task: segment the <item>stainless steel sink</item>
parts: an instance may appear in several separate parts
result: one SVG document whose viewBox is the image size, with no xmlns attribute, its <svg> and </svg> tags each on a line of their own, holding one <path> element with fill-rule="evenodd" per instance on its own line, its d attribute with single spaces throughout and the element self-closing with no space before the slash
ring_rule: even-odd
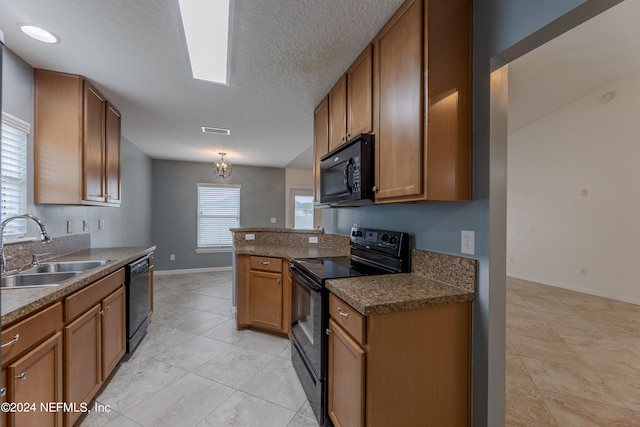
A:
<svg viewBox="0 0 640 427">
<path fill-rule="evenodd" d="M 84 272 L 95 268 L 100 267 L 112 262 L 112 260 L 84 260 L 80 261 L 69 261 L 47 262 L 42 263 L 38 266 L 31 267 L 20 272 L 20 275 L 29 274 L 45 273 L 64 272 Z"/>
<path fill-rule="evenodd" d="M 3 288 L 23 288 L 34 287 L 57 286 L 63 282 L 72 278 L 82 273 L 78 271 L 71 271 L 69 272 L 46 273 L 32 274 L 21 274 L 2 277 L 0 287 Z"/>
</svg>

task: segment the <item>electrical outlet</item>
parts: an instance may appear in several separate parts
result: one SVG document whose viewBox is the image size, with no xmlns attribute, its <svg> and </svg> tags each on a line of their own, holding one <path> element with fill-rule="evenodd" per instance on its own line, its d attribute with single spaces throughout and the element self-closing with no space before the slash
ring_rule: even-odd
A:
<svg viewBox="0 0 640 427">
<path fill-rule="evenodd" d="M 271 217 L 270 220 L 271 223 L 274 224 L 278 221 L 277 220 L 275 217 Z"/>
<path fill-rule="evenodd" d="M 67 233 L 70 234 L 73 232 L 72 227 L 72 220 L 67 220 L 66 225 L 67 229 Z"/>
<path fill-rule="evenodd" d="M 255 240 L 255 234 L 251 233 L 252 234 L 245 234 L 245 240 Z"/>
<path fill-rule="evenodd" d="M 313 243 L 317 244 L 318 242 L 318 237 L 316 236 L 310 236 L 309 239 L 309 243 Z"/>
<path fill-rule="evenodd" d="M 105 227 L 105 221 L 103 219 L 99 219 L 98 222 L 98 228 L 99 230 L 103 230 Z"/>
<path fill-rule="evenodd" d="M 461 251 L 463 254 L 474 255 L 475 251 L 475 231 L 463 230 L 461 232 Z"/>
<path fill-rule="evenodd" d="M 83 231 L 85 232 L 89 231 L 89 224 L 87 220 L 83 220 Z"/>
<path fill-rule="evenodd" d="M 175 254 L 170 254 L 170 261 L 175 261 Z"/>
</svg>

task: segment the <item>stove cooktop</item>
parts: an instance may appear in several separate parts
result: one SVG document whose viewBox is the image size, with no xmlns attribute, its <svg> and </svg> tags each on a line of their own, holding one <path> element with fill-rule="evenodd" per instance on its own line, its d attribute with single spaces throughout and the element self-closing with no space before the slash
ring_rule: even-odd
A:
<svg viewBox="0 0 640 427">
<path fill-rule="evenodd" d="M 371 269 L 353 262 L 349 256 L 341 256 L 339 257 L 298 258 L 292 261 L 315 278 L 317 282 L 322 283 L 328 279 L 333 279 L 364 276 L 367 275 L 384 274 L 385 272 Z"/>
</svg>

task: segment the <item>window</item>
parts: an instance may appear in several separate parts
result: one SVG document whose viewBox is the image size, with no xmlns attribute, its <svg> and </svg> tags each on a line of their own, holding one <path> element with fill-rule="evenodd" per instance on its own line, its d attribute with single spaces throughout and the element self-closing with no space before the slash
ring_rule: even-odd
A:
<svg viewBox="0 0 640 427">
<path fill-rule="evenodd" d="M 240 185 L 223 185 L 198 183 L 198 219 L 197 242 L 198 248 L 230 248 L 233 244 L 233 237 L 229 229 L 239 227 L 240 223 Z"/>
<path fill-rule="evenodd" d="M 14 215 L 26 213 L 27 205 L 27 137 L 30 132 L 29 124 L 6 113 L 2 113 L 1 134 L 1 185 L 2 197 L 1 202 L 2 220 Z M 8 223 L 3 234 L 8 237 L 21 237 L 27 234 L 27 225 L 25 220 L 19 220 Z"/>
</svg>

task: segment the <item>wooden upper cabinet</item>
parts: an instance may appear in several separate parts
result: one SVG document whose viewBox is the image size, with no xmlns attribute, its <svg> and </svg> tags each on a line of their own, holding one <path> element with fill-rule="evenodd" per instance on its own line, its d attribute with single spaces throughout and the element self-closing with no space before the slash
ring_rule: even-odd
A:
<svg viewBox="0 0 640 427">
<path fill-rule="evenodd" d="M 334 86 L 328 94 L 329 118 L 329 152 L 358 134 L 373 132 L 373 79 L 372 56 L 372 48 L 370 44 L 354 62 L 347 71 Z"/>
<path fill-rule="evenodd" d="M 420 0 L 415 0 L 405 4 L 382 29 L 375 41 L 379 83 L 379 128 L 375 145 L 376 153 L 376 201 L 403 198 L 418 198 L 423 192 L 423 181 L 422 177 L 424 166 L 422 122 L 422 94 L 424 90 L 422 66 L 422 4 Z"/>
<path fill-rule="evenodd" d="M 313 165 L 314 183 L 314 199 L 316 203 L 320 203 L 320 158 L 329 152 L 329 118 L 328 97 L 327 95 L 317 106 L 314 111 L 314 161 Z"/>
<path fill-rule="evenodd" d="M 104 159 L 105 149 L 104 137 L 105 127 L 105 99 L 90 82 L 84 81 L 84 181 L 85 187 L 84 196 L 84 200 L 91 201 L 103 202 L 105 192 L 104 183 L 105 163 Z"/>
<path fill-rule="evenodd" d="M 472 42 L 471 25 L 471 2 L 467 0 L 455 0 L 443 2 L 432 2 L 420 0 L 407 0 L 379 33 L 374 42 L 374 73 L 378 90 L 378 114 L 376 148 L 376 203 L 436 200 L 471 200 L 471 53 Z"/>
<path fill-rule="evenodd" d="M 348 140 L 347 139 L 347 78 L 344 74 L 330 91 L 328 96 L 329 102 L 329 152 Z"/>
<path fill-rule="evenodd" d="M 120 205 L 120 114 L 91 83 L 81 76 L 37 69 L 34 72 L 35 87 L 34 114 L 34 203 L 116 206 Z"/>
<path fill-rule="evenodd" d="M 108 203 L 119 204 L 121 201 L 121 182 L 120 178 L 121 174 L 120 164 L 121 126 L 121 114 L 113 105 L 107 102 L 105 113 L 105 173 L 106 195 Z"/>
<path fill-rule="evenodd" d="M 372 62 L 373 54 L 373 50 L 372 45 L 368 45 L 348 70 L 347 73 L 347 109 L 348 113 L 347 128 L 347 139 L 355 136 L 361 133 L 370 133 L 373 129 L 373 66 Z"/>
</svg>

